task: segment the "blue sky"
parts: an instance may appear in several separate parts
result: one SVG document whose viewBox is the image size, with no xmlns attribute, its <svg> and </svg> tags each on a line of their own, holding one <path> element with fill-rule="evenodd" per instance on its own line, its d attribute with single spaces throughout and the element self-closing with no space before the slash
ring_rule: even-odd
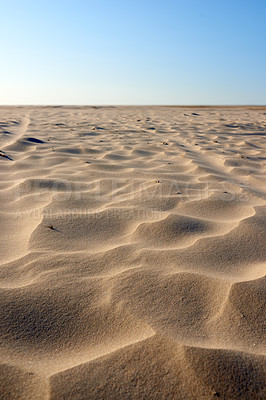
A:
<svg viewBox="0 0 266 400">
<path fill-rule="evenodd" d="M 266 0 L 152 0 L 108 0 L 83 1 L 79 0 L 13 1 L 0 0 L 1 23 L 0 28 L 1 59 L 0 66 L 0 104 L 181 104 L 266 104 Z"/>
</svg>

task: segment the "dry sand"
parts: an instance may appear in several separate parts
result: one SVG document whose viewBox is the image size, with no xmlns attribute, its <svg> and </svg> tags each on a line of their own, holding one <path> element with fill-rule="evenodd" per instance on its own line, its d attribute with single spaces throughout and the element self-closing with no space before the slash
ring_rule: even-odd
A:
<svg viewBox="0 0 266 400">
<path fill-rule="evenodd" d="M 128 399 L 262 399 L 265 374 L 265 338 L 264 331 L 265 287 L 266 119 L 266 107 L 197 107 L 0 107 L 1 146 L 0 167 L 1 209 L 0 230 L 1 361 L 0 398 L 5 400 Z"/>
</svg>

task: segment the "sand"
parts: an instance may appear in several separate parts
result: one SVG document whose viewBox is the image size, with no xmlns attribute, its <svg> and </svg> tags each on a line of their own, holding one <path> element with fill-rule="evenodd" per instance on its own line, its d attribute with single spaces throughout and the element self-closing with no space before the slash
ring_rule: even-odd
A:
<svg viewBox="0 0 266 400">
<path fill-rule="evenodd" d="M 1 308 L 0 398 L 5 400 L 126 399 L 264 399 L 265 351 L 264 312 L 265 308 L 266 124 L 266 107 L 52 107 L 0 107 L 0 206 L 0 286 Z"/>
</svg>

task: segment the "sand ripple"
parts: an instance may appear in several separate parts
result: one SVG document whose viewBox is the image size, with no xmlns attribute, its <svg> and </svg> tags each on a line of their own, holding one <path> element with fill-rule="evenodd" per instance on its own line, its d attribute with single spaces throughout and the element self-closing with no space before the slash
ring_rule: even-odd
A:
<svg viewBox="0 0 266 400">
<path fill-rule="evenodd" d="M 2 107 L 0 111 L 0 181 L 1 193 L 0 230 L 1 368 L 0 399 L 35 399 L 102 399 L 263 399 L 263 383 L 265 376 L 265 218 L 266 122 L 263 108 L 227 108 L 121 107 L 24 107 L 20 108 Z"/>
</svg>

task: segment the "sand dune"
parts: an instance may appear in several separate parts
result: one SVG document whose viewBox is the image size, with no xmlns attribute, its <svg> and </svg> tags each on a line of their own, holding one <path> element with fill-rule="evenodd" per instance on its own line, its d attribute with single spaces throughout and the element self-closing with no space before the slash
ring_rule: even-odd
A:
<svg viewBox="0 0 266 400">
<path fill-rule="evenodd" d="M 1 308 L 0 399 L 46 400 L 81 399 L 248 399 L 256 400 L 265 398 L 265 305 L 266 135 L 266 109 L 262 107 L 56 107 L 0 107 L 0 187 L 1 191 L 0 228 L 0 290 Z"/>
</svg>

